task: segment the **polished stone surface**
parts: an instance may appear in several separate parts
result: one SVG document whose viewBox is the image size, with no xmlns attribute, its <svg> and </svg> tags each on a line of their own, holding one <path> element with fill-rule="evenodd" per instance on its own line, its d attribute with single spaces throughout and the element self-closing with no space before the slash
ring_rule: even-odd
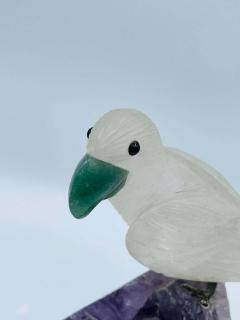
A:
<svg viewBox="0 0 240 320">
<path fill-rule="evenodd" d="M 216 291 L 210 302 L 209 308 L 203 308 L 200 304 L 197 298 L 193 297 L 189 292 L 183 289 L 181 285 L 186 283 L 197 288 L 206 289 L 206 283 L 178 280 L 172 279 L 156 273 L 149 271 L 125 285 L 119 289 L 70 316 L 65 320 L 158 320 L 230 320 L 229 307 L 225 288 L 224 284 L 218 284 Z"/>
</svg>

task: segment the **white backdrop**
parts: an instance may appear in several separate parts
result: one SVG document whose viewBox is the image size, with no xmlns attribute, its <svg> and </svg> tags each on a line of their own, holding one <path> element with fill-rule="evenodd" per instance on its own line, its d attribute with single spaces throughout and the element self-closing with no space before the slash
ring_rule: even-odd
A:
<svg viewBox="0 0 240 320">
<path fill-rule="evenodd" d="M 110 1 L 44 1 L 39 2 L 21 1 L 0 2 L 0 182 L 0 249 L 1 255 L 0 278 L 0 302 L 2 319 L 59 320 L 113 290 L 146 270 L 130 257 L 125 248 L 126 225 L 107 201 L 100 204 L 88 218 L 79 222 L 70 215 L 67 204 L 68 185 L 75 165 L 85 152 L 86 132 L 102 114 L 111 109 L 121 107 L 132 107 L 143 111 L 151 117 L 158 126 L 164 143 L 184 150 L 208 162 L 221 172 L 236 188 L 240 190 L 239 104 L 240 100 L 240 45 L 238 40 L 240 31 L 240 7 L 239 2 L 218 0 L 196 2 L 188 1 Z M 240 284 L 227 284 L 233 320 L 238 320 L 240 312 L 239 304 Z"/>
</svg>

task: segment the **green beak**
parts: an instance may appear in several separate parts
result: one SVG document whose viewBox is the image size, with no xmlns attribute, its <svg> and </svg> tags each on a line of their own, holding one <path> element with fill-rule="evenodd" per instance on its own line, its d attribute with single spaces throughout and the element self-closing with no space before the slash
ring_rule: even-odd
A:
<svg viewBox="0 0 240 320">
<path fill-rule="evenodd" d="M 70 186 L 69 193 L 69 207 L 71 212 L 75 218 L 82 218 L 88 215 L 99 202 L 116 194 L 125 184 L 129 171 L 114 165 L 97 159 L 88 154 L 86 154 L 78 165 L 73 175 Z"/>
</svg>

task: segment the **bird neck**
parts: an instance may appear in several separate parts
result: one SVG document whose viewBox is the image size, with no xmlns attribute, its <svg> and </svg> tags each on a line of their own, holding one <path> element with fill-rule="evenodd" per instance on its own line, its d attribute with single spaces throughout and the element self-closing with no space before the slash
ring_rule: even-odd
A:
<svg viewBox="0 0 240 320">
<path fill-rule="evenodd" d="M 140 215 L 145 212 L 149 211 L 159 200 L 166 190 L 165 189 L 163 183 L 161 187 L 162 174 L 165 172 L 164 167 L 164 162 L 161 157 L 161 159 L 155 159 L 151 162 L 149 161 L 143 164 L 137 171 L 131 170 L 127 179 L 125 186 L 113 197 L 109 199 L 112 204 L 122 217 L 128 225 L 131 225 L 136 218 Z"/>
</svg>

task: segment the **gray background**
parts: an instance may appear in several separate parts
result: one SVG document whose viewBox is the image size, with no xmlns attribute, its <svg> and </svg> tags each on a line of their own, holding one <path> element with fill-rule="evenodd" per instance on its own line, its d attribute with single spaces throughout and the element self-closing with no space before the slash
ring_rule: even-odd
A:
<svg viewBox="0 0 240 320">
<path fill-rule="evenodd" d="M 0 250 L 1 254 L 0 283 L 1 317 L 9 319 L 60 319 L 121 285 L 146 270 L 129 256 L 125 248 L 124 239 L 127 227 L 107 201 L 101 204 L 89 218 L 80 222 L 70 216 L 67 205 L 67 190 L 73 169 L 85 151 L 87 129 L 104 113 L 114 108 L 131 107 L 141 110 L 148 114 L 158 126 L 165 144 L 182 149 L 199 157 L 216 168 L 240 191 L 240 150 L 239 146 L 240 128 L 239 124 L 240 112 L 240 2 L 236 0 L 168 1 L 153 0 L 113 1 L 0 1 L 0 189 L 1 195 L 0 210 Z M 228 289 L 233 320 L 239 319 L 239 302 L 240 288 L 238 284 L 228 284 Z"/>
</svg>

